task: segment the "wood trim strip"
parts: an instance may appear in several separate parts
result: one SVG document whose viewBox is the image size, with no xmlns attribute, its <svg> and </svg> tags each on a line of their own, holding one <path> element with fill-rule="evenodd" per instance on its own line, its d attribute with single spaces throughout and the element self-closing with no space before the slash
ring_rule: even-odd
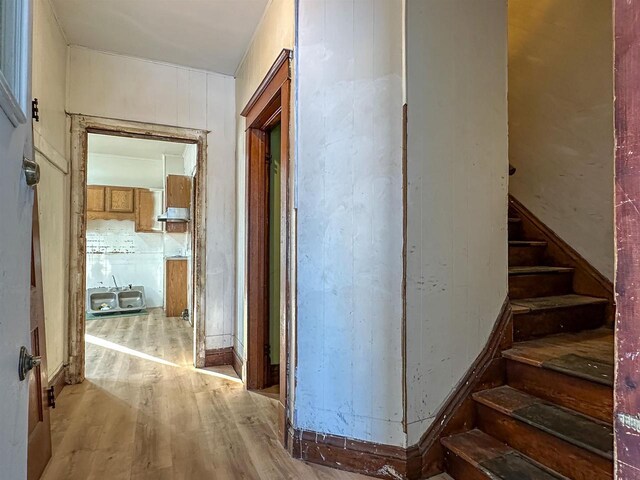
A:
<svg viewBox="0 0 640 480">
<path fill-rule="evenodd" d="M 471 429 L 475 419 L 472 394 L 477 391 L 505 384 L 505 362 L 500 353 L 512 346 L 512 313 L 510 301 L 506 297 L 486 345 L 435 417 L 431 427 L 423 436 L 418 444 L 408 448 L 379 444 L 332 435 L 295 429 L 289 424 L 287 435 L 287 448 L 294 458 L 335 468 L 381 478 L 402 478 L 411 480 L 433 476 L 444 470 L 444 450 L 440 442 L 441 438 Z"/>
<path fill-rule="evenodd" d="M 444 470 L 444 451 L 440 441 L 443 437 L 469 430 L 473 426 L 474 416 L 473 402 L 471 398 L 473 392 L 493 386 L 504 384 L 505 370 L 504 361 L 500 358 L 502 350 L 510 348 L 512 341 L 512 310 L 508 297 L 503 304 L 487 343 L 458 385 L 435 416 L 430 428 L 424 434 L 418 444 L 418 448 L 422 459 L 422 475 L 428 478 L 439 473 Z"/>
<path fill-rule="evenodd" d="M 637 25 L 640 14 L 640 1 L 614 0 L 615 76 L 614 82 L 615 86 L 615 201 L 616 271 L 615 286 L 618 304 L 615 333 L 616 353 L 616 369 L 614 393 L 615 463 L 615 479 L 640 478 L 640 452 L 638 412 L 640 401 L 640 375 L 637 356 L 640 349 L 640 297 L 637 292 L 640 275 L 640 226 L 638 208 L 640 201 L 640 151 L 637 147 L 640 129 L 640 113 L 638 109 L 640 94 L 638 87 L 640 83 L 640 30 Z"/>
<path fill-rule="evenodd" d="M 52 377 L 49 381 L 48 388 L 54 387 L 54 398 L 57 399 L 63 389 L 66 385 L 66 369 L 63 365 Z"/>
<path fill-rule="evenodd" d="M 420 456 L 417 448 L 405 448 L 352 439 L 345 437 L 295 429 L 290 426 L 288 435 L 289 439 L 288 444 L 291 455 L 297 459 L 338 469 L 376 477 L 393 479 L 404 478 L 418 478 L 420 473 Z"/>
<path fill-rule="evenodd" d="M 234 351 L 233 347 L 225 347 L 221 348 L 215 349 L 210 349 L 206 350 L 205 357 L 205 367 L 209 367 L 227 365 L 233 365 L 234 361 Z"/>
<path fill-rule="evenodd" d="M 554 265 L 568 266 L 575 268 L 573 284 L 574 291 L 580 294 L 606 298 L 609 303 L 606 313 L 606 318 L 609 325 L 613 325 L 615 313 L 615 303 L 612 282 L 603 275 L 574 249 L 515 198 L 509 195 L 509 204 L 522 220 L 522 228 L 526 238 L 532 238 L 547 241 L 546 255 L 552 260 Z"/>
<path fill-rule="evenodd" d="M 236 373 L 241 380 L 242 380 L 242 375 L 243 363 L 244 363 L 240 356 L 238 354 L 235 348 L 233 348 L 233 352 L 232 365 Z"/>
<path fill-rule="evenodd" d="M 280 53 L 262 81 L 244 108 L 241 112 L 241 116 L 246 117 L 248 116 L 250 111 L 256 104 L 260 98 L 267 90 L 273 82 L 281 68 L 291 57 L 292 51 L 288 49 L 283 49 Z M 278 88 L 283 83 L 279 82 Z"/>
</svg>

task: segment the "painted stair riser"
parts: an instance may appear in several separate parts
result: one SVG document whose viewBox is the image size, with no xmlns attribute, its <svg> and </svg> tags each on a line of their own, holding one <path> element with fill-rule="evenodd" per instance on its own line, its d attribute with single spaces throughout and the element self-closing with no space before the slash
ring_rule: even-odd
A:
<svg viewBox="0 0 640 480">
<path fill-rule="evenodd" d="M 556 309 L 545 309 L 514 315 L 514 342 L 522 341 L 559 333 L 580 331 L 598 328 L 603 324 L 605 313 L 606 304 L 590 304 Z"/>
<path fill-rule="evenodd" d="M 509 296 L 512 300 L 528 298 L 534 298 L 570 294 L 572 291 L 573 272 L 566 272 L 562 273 L 545 273 L 525 275 L 509 275 Z"/>
<path fill-rule="evenodd" d="M 497 439 L 505 443 L 541 464 L 563 475 L 572 480 L 611 480 L 613 476 L 613 467 L 612 462 L 583 448 L 578 447 L 561 439 L 482 404 L 477 404 L 478 428 Z"/>
<path fill-rule="evenodd" d="M 612 388 L 595 382 L 547 369 L 512 360 L 507 360 L 507 383 L 514 388 L 564 407 L 605 422 L 612 422 L 613 396 Z"/>
</svg>

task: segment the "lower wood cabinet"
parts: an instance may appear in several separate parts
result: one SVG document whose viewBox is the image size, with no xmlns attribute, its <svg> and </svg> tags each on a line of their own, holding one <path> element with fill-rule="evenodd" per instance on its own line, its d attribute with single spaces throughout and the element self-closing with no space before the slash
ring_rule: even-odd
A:
<svg viewBox="0 0 640 480">
<path fill-rule="evenodd" d="M 188 308 L 188 260 L 185 258 L 167 258 L 165 261 L 165 299 L 166 307 L 165 309 L 167 317 L 177 317 L 181 316 L 183 311 Z"/>
</svg>

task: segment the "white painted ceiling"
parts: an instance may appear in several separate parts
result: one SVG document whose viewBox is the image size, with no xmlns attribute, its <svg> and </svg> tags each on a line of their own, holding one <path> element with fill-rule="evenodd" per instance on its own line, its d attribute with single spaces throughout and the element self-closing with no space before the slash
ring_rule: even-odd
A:
<svg viewBox="0 0 640 480">
<path fill-rule="evenodd" d="M 268 0 L 52 0 L 57 15 L 69 43 L 94 49 L 171 63 L 230 75 L 234 74 L 261 18 Z"/>
<path fill-rule="evenodd" d="M 90 134 L 88 141 L 88 154 L 102 154 L 116 156 L 130 157 L 163 160 L 162 154 L 178 155 L 182 157 L 186 144 L 143 139 L 95 134 Z"/>
</svg>

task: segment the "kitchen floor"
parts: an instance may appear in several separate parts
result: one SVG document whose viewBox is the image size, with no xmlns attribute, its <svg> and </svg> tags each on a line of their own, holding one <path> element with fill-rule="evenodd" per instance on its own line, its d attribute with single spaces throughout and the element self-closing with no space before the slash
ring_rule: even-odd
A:
<svg viewBox="0 0 640 480">
<path fill-rule="evenodd" d="M 192 367 L 192 330 L 182 318 L 167 318 L 161 310 L 155 309 L 146 316 L 107 318 L 87 321 L 86 381 L 79 385 L 67 386 L 58 398 L 56 408 L 51 411 L 53 455 L 42 480 L 152 479 L 156 480 L 245 479 L 363 479 L 367 477 L 304 463 L 290 458 L 278 443 L 276 401 L 265 396 L 246 391 L 231 367 L 197 370 Z"/>
</svg>

